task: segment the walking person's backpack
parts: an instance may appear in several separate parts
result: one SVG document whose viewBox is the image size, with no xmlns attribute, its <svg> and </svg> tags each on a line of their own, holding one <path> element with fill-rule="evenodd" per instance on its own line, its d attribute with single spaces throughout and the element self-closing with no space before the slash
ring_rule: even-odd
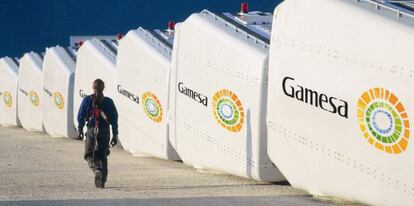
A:
<svg viewBox="0 0 414 206">
<path fill-rule="evenodd" d="M 95 160 L 95 154 L 98 149 L 98 142 L 99 124 L 100 119 L 101 115 L 102 117 L 105 121 L 109 123 L 108 119 L 106 115 L 103 111 L 103 110 L 99 108 L 97 104 L 96 104 L 94 100 L 92 104 L 93 106 L 92 111 L 89 120 L 90 122 L 93 118 L 95 122 L 95 126 L 93 130 L 94 142 L 94 148 L 92 156 L 92 160 Z M 91 94 L 91 97 L 93 100 L 92 96 Z"/>
</svg>

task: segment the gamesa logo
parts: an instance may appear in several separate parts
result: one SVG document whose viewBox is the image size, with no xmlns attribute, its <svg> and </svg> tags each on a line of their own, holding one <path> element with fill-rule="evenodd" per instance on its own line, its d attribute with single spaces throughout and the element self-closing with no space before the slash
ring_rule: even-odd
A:
<svg viewBox="0 0 414 206">
<path fill-rule="evenodd" d="M 347 101 L 338 98 L 318 91 L 314 89 L 308 88 L 302 85 L 296 83 L 294 78 L 290 77 L 285 77 L 282 82 L 282 88 L 285 95 L 289 97 L 310 105 L 320 109 L 324 111 L 339 115 L 341 117 L 348 118 L 348 105 Z"/>
<path fill-rule="evenodd" d="M 178 84 L 178 88 L 179 92 L 183 94 L 197 102 L 207 107 L 208 103 L 208 97 L 190 88 L 185 86 L 183 82 L 179 82 Z"/>
<path fill-rule="evenodd" d="M 382 88 L 372 88 L 362 94 L 357 103 L 357 113 L 361 132 L 367 141 L 378 149 L 387 153 L 396 154 L 402 153 L 406 150 L 410 133 L 410 126 L 408 116 L 402 102 L 391 92 Z"/>
<path fill-rule="evenodd" d="M 62 95 L 63 94 L 58 93 L 60 92 L 55 92 L 52 97 L 52 99 L 55 105 L 58 109 L 62 110 L 64 106 L 64 99 Z"/>
<path fill-rule="evenodd" d="M 162 109 L 161 104 L 159 100 L 156 95 L 151 92 L 147 92 L 142 95 L 143 107 L 143 109 L 147 116 L 153 121 L 158 123 L 162 121 L 163 110 Z"/>
<path fill-rule="evenodd" d="M 3 95 L 3 100 L 5 104 L 7 107 L 11 107 L 12 105 L 12 97 L 10 93 L 8 92 L 4 92 Z"/>
<path fill-rule="evenodd" d="M 87 96 L 87 95 L 82 89 L 80 90 L 79 91 L 79 96 L 82 97 L 82 98 Z"/>
<path fill-rule="evenodd" d="M 215 93 L 212 104 L 213 114 L 218 123 L 223 127 L 228 130 L 232 132 L 237 132 L 241 130 L 243 126 L 244 122 L 244 110 L 241 102 L 237 95 L 231 91 L 226 89 L 223 89 Z"/>
<path fill-rule="evenodd" d="M 139 104 L 139 97 L 131 92 L 128 91 L 124 89 L 123 88 L 121 85 L 118 85 L 117 88 L 118 93 L 119 93 L 136 103 Z"/>
<path fill-rule="evenodd" d="M 39 97 L 36 92 L 32 91 L 30 91 L 28 95 L 29 97 L 30 102 L 35 106 L 37 107 L 37 105 L 38 107 L 40 102 Z"/>
</svg>

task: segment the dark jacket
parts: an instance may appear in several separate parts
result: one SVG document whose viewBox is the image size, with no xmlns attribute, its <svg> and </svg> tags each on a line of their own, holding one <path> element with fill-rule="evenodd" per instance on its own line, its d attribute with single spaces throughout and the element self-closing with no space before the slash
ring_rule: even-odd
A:
<svg viewBox="0 0 414 206">
<path fill-rule="evenodd" d="M 99 107 L 105 114 L 107 117 L 108 121 L 107 121 L 101 117 L 100 116 L 99 124 L 99 128 L 105 129 L 109 129 L 110 124 L 112 127 L 113 138 L 114 136 L 115 138 L 118 134 L 118 115 L 117 110 L 114 103 L 112 99 L 108 97 L 104 97 L 102 104 Z M 91 118 L 93 110 L 93 101 L 91 97 L 92 96 L 87 96 L 83 98 L 78 114 L 77 118 L 78 124 L 78 128 L 83 128 L 85 124 L 85 121 L 87 121 L 87 127 L 90 128 L 95 127 L 95 119 Z"/>
</svg>

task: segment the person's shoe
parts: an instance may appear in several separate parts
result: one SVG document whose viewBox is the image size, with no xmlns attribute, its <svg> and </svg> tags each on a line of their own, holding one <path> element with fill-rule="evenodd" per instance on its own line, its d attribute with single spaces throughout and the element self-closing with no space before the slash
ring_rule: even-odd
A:
<svg viewBox="0 0 414 206">
<path fill-rule="evenodd" d="M 95 172 L 95 186 L 98 188 L 104 188 L 104 183 L 102 181 L 102 174 L 101 170 L 97 169 Z"/>
<path fill-rule="evenodd" d="M 91 159 L 93 158 L 88 157 L 86 161 L 88 162 L 88 166 L 93 170 L 95 168 L 95 164 L 93 160 Z"/>
<path fill-rule="evenodd" d="M 83 141 L 83 139 L 85 138 L 81 137 L 77 136 L 79 137 L 74 137 L 73 140 L 82 141 Z"/>
</svg>

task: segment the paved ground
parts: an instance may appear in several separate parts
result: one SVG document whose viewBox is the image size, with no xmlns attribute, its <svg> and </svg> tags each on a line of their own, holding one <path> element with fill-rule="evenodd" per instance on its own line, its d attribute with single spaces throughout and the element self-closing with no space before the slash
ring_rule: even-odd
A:
<svg viewBox="0 0 414 206">
<path fill-rule="evenodd" d="M 113 150 L 109 160 L 109 178 L 105 189 L 95 189 L 93 182 L 93 176 L 86 163 L 82 158 L 83 152 L 83 142 L 59 138 L 53 138 L 41 133 L 28 132 L 20 128 L 10 128 L 0 127 L 0 205 L 100 205 L 152 205 L 157 206 L 176 205 L 191 206 L 218 205 L 259 206 L 270 205 L 291 206 L 295 205 L 308 206 L 352 205 L 348 203 L 338 203 L 317 201 L 302 191 L 293 188 L 286 183 L 282 184 L 267 184 L 228 175 L 199 172 L 190 167 L 178 162 L 168 161 L 145 157 L 133 157 L 126 152 L 119 149 Z"/>
</svg>

